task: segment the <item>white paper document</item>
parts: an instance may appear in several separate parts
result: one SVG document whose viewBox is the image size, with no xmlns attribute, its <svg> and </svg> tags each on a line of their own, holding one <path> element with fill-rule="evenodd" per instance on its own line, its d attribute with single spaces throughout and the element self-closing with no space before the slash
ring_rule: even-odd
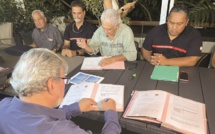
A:
<svg viewBox="0 0 215 134">
<path fill-rule="evenodd" d="M 165 127 L 181 133 L 188 134 L 207 134 L 207 121 L 206 117 L 205 104 L 198 102 L 185 98 L 171 94 L 167 92 L 159 90 L 150 90 L 148 91 L 135 91 L 133 96 L 129 103 L 123 116 L 125 118 L 133 119 L 138 120 L 160 124 L 161 124 L 162 127 Z"/>
<path fill-rule="evenodd" d="M 132 105 L 132 109 L 128 110 L 127 112 L 127 116 L 147 117 L 154 118 L 158 120 L 161 120 L 164 105 L 165 105 L 167 93 L 163 92 L 152 91 L 150 92 L 142 92 L 138 94 L 133 94 L 135 95 L 134 98 L 135 98 Z"/>
<path fill-rule="evenodd" d="M 124 86 L 122 85 L 103 84 L 87 83 L 82 83 L 80 84 L 72 85 L 65 96 L 61 105 L 60 104 L 60 108 L 64 105 L 69 105 L 73 103 L 78 102 L 83 98 L 90 98 L 94 99 L 97 103 L 98 110 L 102 111 L 103 110 L 104 110 L 101 104 L 101 101 L 108 98 L 115 100 L 116 104 L 116 110 L 119 111 L 123 111 L 124 107 Z"/>
<path fill-rule="evenodd" d="M 110 69 L 108 70 L 113 69 L 125 69 L 125 66 L 124 61 L 118 61 L 113 63 L 106 66 L 100 66 L 99 64 L 102 59 L 107 58 L 109 57 L 86 57 L 86 59 L 85 57 L 81 67 L 81 70 L 95 70 Z"/>
<path fill-rule="evenodd" d="M 204 134 L 205 132 L 205 125 L 203 125 L 205 122 L 205 118 L 207 118 L 199 115 L 205 115 L 204 110 L 201 109 L 204 109 L 201 103 L 198 103 L 194 101 L 183 98 L 173 95 L 171 95 L 169 101 L 169 103 L 167 111 L 165 123 L 168 124 L 174 124 L 175 127 L 176 125 L 178 129 L 183 129 L 188 132 L 190 131 L 195 133 L 196 134 Z"/>
</svg>

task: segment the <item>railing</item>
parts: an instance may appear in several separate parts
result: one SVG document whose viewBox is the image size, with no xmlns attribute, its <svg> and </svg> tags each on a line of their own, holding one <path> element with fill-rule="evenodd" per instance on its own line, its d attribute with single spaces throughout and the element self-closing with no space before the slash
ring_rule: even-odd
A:
<svg viewBox="0 0 215 134">
<path fill-rule="evenodd" d="M 130 25 L 137 26 L 155 26 L 159 25 L 159 21 L 130 21 Z M 215 24 L 203 23 L 196 24 L 192 23 L 190 23 L 191 26 L 196 27 L 212 28 L 215 28 Z M 87 20 L 87 21 L 97 25 L 99 24 L 98 20 Z M 66 23 L 70 23 L 74 20 L 70 19 L 65 19 L 64 22 Z"/>
</svg>

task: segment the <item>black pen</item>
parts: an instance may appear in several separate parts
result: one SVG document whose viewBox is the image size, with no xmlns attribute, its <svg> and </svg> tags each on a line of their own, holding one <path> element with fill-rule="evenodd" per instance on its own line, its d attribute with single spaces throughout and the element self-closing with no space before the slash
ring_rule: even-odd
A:
<svg viewBox="0 0 215 134">
<path fill-rule="evenodd" d="M 136 73 L 132 74 L 132 76 L 128 79 L 131 80 L 136 77 Z"/>
</svg>

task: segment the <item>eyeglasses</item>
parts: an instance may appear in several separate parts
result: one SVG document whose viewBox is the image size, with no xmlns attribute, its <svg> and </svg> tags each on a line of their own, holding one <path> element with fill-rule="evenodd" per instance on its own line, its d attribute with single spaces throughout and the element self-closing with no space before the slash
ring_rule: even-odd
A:
<svg viewBox="0 0 215 134">
<path fill-rule="evenodd" d="M 57 77 L 64 80 L 65 84 L 69 84 L 70 82 L 70 78 L 66 77 Z"/>
</svg>

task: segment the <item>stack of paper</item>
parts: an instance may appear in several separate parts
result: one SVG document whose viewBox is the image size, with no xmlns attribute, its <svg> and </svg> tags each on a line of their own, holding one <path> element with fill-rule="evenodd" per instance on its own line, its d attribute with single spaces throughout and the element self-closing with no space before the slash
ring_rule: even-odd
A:
<svg viewBox="0 0 215 134">
<path fill-rule="evenodd" d="M 125 66 L 123 61 L 121 61 L 115 62 L 109 65 L 101 67 L 102 66 L 99 66 L 100 61 L 105 58 L 108 58 L 106 57 L 87 57 L 86 59 L 85 57 L 82 65 L 81 70 L 95 70 L 110 69 L 125 69 Z"/>
</svg>

